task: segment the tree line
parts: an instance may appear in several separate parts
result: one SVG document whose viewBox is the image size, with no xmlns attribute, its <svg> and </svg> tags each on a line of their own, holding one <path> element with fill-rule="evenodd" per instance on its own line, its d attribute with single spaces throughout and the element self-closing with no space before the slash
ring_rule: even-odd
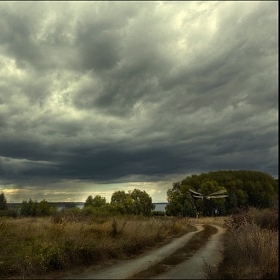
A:
<svg viewBox="0 0 280 280">
<path fill-rule="evenodd" d="M 173 216 L 188 216 L 195 217 L 198 213 L 203 216 L 220 215 L 227 215 L 248 207 L 267 208 L 271 206 L 278 193 L 278 180 L 266 173 L 257 171 L 239 170 L 240 171 L 227 170 L 225 171 L 215 171 L 198 175 L 191 175 L 180 181 L 173 183 L 172 188 L 167 191 L 167 198 L 166 215 Z M 107 203 L 106 198 L 99 195 L 93 196 L 88 196 L 81 211 L 85 214 L 96 214 L 101 213 L 127 215 L 142 215 L 147 216 L 156 214 L 155 207 L 150 196 L 144 191 L 137 189 L 126 192 L 121 190 L 114 192 L 111 197 L 111 201 Z M 7 202 L 3 192 L 0 196 L 0 216 L 6 215 L 13 216 L 19 215 L 26 216 L 49 216 L 56 212 L 54 205 L 45 200 L 38 202 L 31 199 L 28 201 L 22 201 L 21 207 L 17 213 L 8 209 Z M 206 195 L 221 190 L 226 190 L 228 195 L 226 198 L 204 199 L 196 198 L 191 194 L 190 189 Z M 77 211 L 81 210 L 76 206 Z"/>
<path fill-rule="evenodd" d="M 152 202 L 152 198 L 144 191 L 137 189 L 132 190 L 134 191 L 117 191 L 112 194 L 111 201 L 110 203 L 107 202 L 105 197 L 98 195 L 94 197 L 88 196 L 81 211 L 82 213 L 87 214 L 99 214 L 97 213 L 117 214 L 142 215 L 147 216 L 151 215 L 155 207 Z M 45 200 L 45 199 L 39 202 L 33 201 L 30 197 L 29 201 L 22 201 L 21 205 L 17 212 L 12 210 L 8 210 L 8 205 L 4 193 L 0 194 L 0 214 L 8 216 L 14 216 L 18 215 L 25 216 L 49 216 L 57 212 L 56 207 L 51 203 Z M 71 208 L 76 210 L 76 212 L 80 210 L 74 203 Z M 68 210 L 64 209 L 66 211 Z"/>
<path fill-rule="evenodd" d="M 86 200 L 84 206 L 85 211 L 94 211 L 94 209 L 99 208 L 99 211 L 121 214 L 142 215 L 147 216 L 151 215 L 155 207 L 152 202 L 152 198 L 144 191 L 137 189 L 132 190 L 127 192 L 123 191 L 117 191 L 112 194 L 110 203 L 106 203 L 106 198 L 99 195 L 94 196 L 96 197 L 89 196 Z"/>
</svg>

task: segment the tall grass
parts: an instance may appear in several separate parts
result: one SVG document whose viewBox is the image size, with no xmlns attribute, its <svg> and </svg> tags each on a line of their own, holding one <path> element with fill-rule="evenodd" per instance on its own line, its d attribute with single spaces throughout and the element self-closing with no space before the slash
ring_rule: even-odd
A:
<svg viewBox="0 0 280 280">
<path fill-rule="evenodd" d="M 213 279 L 278 279 L 278 257 L 279 253 L 278 222 L 278 212 L 272 209 L 262 209 L 250 208 L 248 212 L 239 213 L 231 216 L 224 221 L 228 229 L 224 237 L 224 260 L 216 270 L 206 265 L 206 271 L 208 278 Z"/>
<path fill-rule="evenodd" d="M 217 217 L 206 217 L 192 218 L 188 218 L 188 222 L 191 224 L 208 224 L 217 225 L 223 227 L 224 227 L 225 223 L 225 217 L 223 216 L 219 216 Z"/>
<path fill-rule="evenodd" d="M 155 218 L 134 217 L 124 218 L 108 218 L 88 217 L 85 219 L 78 219 L 70 221 L 66 219 L 46 218 L 0 219 L 0 278 L 18 277 L 22 278 L 31 277 L 38 275 L 43 275 L 49 272 L 55 271 L 92 264 L 99 264 L 105 260 L 117 258 L 124 259 L 140 253 L 143 249 L 153 246 L 161 241 L 180 235 L 192 230 L 194 228 L 183 223 L 182 220 L 161 217 Z"/>
</svg>

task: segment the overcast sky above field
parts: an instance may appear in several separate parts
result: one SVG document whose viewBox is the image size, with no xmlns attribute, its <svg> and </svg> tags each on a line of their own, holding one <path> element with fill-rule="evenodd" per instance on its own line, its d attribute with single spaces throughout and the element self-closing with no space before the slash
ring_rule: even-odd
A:
<svg viewBox="0 0 280 280">
<path fill-rule="evenodd" d="M 102 195 L 109 201 L 113 191 L 139 189 L 144 190 L 152 197 L 154 202 L 166 201 L 166 192 L 175 181 L 180 181 L 189 175 L 218 170 L 252 170 L 263 171 L 278 179 L 278 2 L 171 2 L 0 2 L 0 192 L 4 191 L 8 202 L 19 202 L 30 198 L 39 200 L 60 201 L 84 201 L 88 195 Z"/>
</svg>

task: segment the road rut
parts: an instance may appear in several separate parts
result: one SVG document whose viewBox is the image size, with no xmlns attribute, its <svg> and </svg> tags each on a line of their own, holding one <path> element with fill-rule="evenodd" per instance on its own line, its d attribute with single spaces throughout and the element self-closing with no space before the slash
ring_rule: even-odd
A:
<svg viewBox="0 0 280 280">
<path fill-rule="evenodd" d="M 218 230 L 217 234 L 212 235 L 206 245 L 206 246 L 202 247 L 198 252 L 193 255 L 193 257 L 183 262 L 171 269 L 167 272 L 163 274 L 157 275 L 156 277 L 152 277 L 149 279 L 207 279 L 204 272 L 204 268 L 205 262 L 209 265 L 213 266 L 217 266 L 221 262 L 223 258 L 223 253 L 222 255 L 223 248 L 222 235 L 225 231 L 225 229 L 217 226 L 215 226 Z"/>
<path fill-rule="evenodd" d="M 119 263 L 106 268 L 90 272 L 80 273 L 82 274 L 68 276 L 61 279 L 127 279 L 140 272 L 158 263 L 183 246 L 197 233 L 203 230 L 203 226 L 198 224 L 196 225 L 197 231 L 189 233 L 181 237 L 175 239 L 168 244 L 147 253 L 143 256 L 135 259 L 122 261 Z M 218 229 L 218 233 L 214 234 L 210 239 L 206 246 L 202 248 L 190 259 L 178 265 L 165 273 L 152 278 L 150 279 L 205 279 L 203 271 L 204 260 L 211 265 L 216 265 L 221 261 L 222 255 L 220 251 L 222 248 L 221 236 L 224 231 L 224 229 L 218 226 L 212 225 Z"/>
</svg>

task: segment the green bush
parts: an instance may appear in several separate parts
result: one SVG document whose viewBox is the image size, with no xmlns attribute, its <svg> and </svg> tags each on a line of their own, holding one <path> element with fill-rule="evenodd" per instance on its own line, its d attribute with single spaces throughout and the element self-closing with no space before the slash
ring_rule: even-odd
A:
<svg viewBox="0 0 280 280">
<path fill-rule="evenodd" d="M 17 210 L 12 209 L 8 209 L 6 210 L 0 210 L 0 217 L 11 217 L 15 218 L 19 215 L 18 214 Z"/>
<path fill-rule="evenodd" d="M 152 214 L 154 216 L 165 216 L 165 212 L 163 211 L 153 211 Z"/>
</svg>

